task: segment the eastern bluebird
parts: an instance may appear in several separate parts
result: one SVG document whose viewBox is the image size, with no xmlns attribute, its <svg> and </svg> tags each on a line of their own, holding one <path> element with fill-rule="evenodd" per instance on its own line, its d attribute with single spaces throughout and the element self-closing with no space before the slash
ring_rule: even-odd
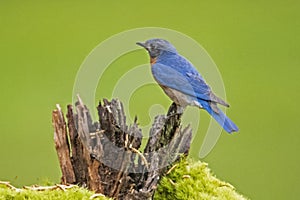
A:
<svg viewBox="0 0 300 200">
<path fill-rule="evenodd" d="M 167 95 L 178 105 L 184 110 L 187 105 L 196 106 L 207 111 L 228 133 L 230 133 L 238 131 L 238 127 L 218 108 L 217 103 L 227 107 L 230 105 L 214 94 L 209 86 L 195 68 L 189 61 L 179 54 L 173 45 L 167 41 L 162 39 L 149 39 L 145 43 L 137 42 L 137 44 L 145 48 L 148 52 L 150 56 L 151 71 L 155 79 Z"/>
</svg>

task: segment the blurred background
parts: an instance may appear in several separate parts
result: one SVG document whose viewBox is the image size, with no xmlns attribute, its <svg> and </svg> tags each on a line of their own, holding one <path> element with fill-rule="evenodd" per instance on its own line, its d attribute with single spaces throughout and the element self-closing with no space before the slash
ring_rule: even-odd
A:
<svg viewBox="0 0 300 200">
<path fill-rule="evenodd" d="M 0 180 L 8 180 L 18 186 L 40 183 L 44 180 L 59 182 L 60 170 L 54 146 L 51 113 L 57 102 L 65 109 L 67 104 L 72 103 L 72 91 L 77 71 L 85 58 L 94 47 L 112 35 L 133 28 L 152 26 L 173 29 L 183 33 L 194 39 L 205 48 L 218 66 L 225 85 L 227 98 L 231 106 L 227 113 L 239 126 L 240 132 L 231 136 L 223 132 L 215 148 L 203 159 L 220 179 L 228 181 L 236 187 L 239 192 L 253 199 L 298 199 L 300 195 L 298 187 L 300 183 L 299 167 L 300 163 L 300 121 L 298 104 L 300 83 L 300 2 L 295 0 L 251 1 L 156 1 L 101 1 L 21 1 L 0 1 L 0 88 L 1 94 L 0 131 Z M 122 57 L 111 64 L 100 81 L 96 96 L 97 100 L 111 97 L 111 91 L 118 78 L 133 66 L 144 63 L 148 58 L 145 51 L 139 50 Z M 159 102 L 167 108 L 171 102 L 161 91 L 159 86 L 151 85 L 140 88 L 132 95 L 130 111 L 138 116 L 142 125 L 151 122 L 147 112 L 151 104 Z M 204 136 L 199 130 L 194 132 L 192 157 L 198 159 L 199 148 Z M 208 116 L 204 115 L 203 124 L 208 120 Z"/>
</svg>

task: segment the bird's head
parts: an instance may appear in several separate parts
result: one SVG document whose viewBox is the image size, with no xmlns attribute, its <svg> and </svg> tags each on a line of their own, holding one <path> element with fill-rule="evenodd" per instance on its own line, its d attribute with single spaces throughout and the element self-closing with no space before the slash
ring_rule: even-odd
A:
<svg viewBox="0 0 300 200">
<path fill-rule="evenodd" d="M 143 43 L 144 42 L 137 42 L 136 44 L 143 47 L 148 51 L 151 58 L 155 58 L 162 54 L 164 52 L 177 53 L 177 52 L 174 46 L 169 42 L 163 39 L 150 39 Z"/>
</svg>

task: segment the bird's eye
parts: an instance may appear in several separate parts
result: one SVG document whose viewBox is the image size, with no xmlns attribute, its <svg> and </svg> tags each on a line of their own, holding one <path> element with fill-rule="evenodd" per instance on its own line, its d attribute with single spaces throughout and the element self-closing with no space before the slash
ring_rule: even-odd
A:
<svg viewBox="0 0 300 200">
<path fill-rule="evenodd" d="M 152 44 L 150 44 L 150 48 L 151 50 L 155 49 L 154 45 Z"/>
</svg>

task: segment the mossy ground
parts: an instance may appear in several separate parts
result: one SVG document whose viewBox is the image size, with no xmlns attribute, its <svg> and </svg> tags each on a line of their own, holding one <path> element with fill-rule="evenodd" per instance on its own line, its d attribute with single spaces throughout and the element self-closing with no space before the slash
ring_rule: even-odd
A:
<svg viewBox="0 0 300 200">
<path fill-rule="evenodd" d="M 154 199 L 161 200 L 200 200 L 198 199 L 209 200 L 213 199 L 222 200 L 243 200 L 247 199 L 238 193 L 233 186 L 216 178 L 207 166 L 207 164 L 199 161 L 193 161 L 184 159 L 175 166 L 166 176 L 162 178 L 154 196 Z M 18 200 L 41 200 L 45 199 L 50 200 L 72 200 L 81 199 L 85 200 L 89 199 L 94 193 L 83 188 L 75 187 L 68 189 L 64 191 L 59 189 L 53 190 L 35 191 L 27 189 L 16 190 L 0 184 L 0 200 L 7 200 L 11 199 Z M 102 197 L 98 197 L 94 199 L 107 200 L 110 198 Z"/>
<path fill-rule="evenodd" d="M 245 200 L 246 198 L 236 192 L 235 188 L 231 185 L 218 179 L 213 175 L 211 171 L 207 166 L 207 164 L 199 161 L 195 162 L 190 160 L 183 160 L 177 164 L 173 170 L 169 174 L 162 178 L 155 194 L 155 199 L 164 200 L 172 199 L 189 200 L 210 200 L 214 199 L 221 200 Z"/>
<path fill-rule="evenodd" d="M 4 186 L 0 186 L 0 200 L 89 200 L 94 193 L 86 189 L 80 187 L 76 187 L 69 189 L 65 190 L 65 191 L 57 189 L 58 190 L 56 190 L 34 191 L 26 189 L 21 189 L 23 190 L 18 191 L 8 188 Z M 108 200 L 111 198 L 103 197 L 92 198 L 94 199 L 101 200 Z"/>
</svg>

